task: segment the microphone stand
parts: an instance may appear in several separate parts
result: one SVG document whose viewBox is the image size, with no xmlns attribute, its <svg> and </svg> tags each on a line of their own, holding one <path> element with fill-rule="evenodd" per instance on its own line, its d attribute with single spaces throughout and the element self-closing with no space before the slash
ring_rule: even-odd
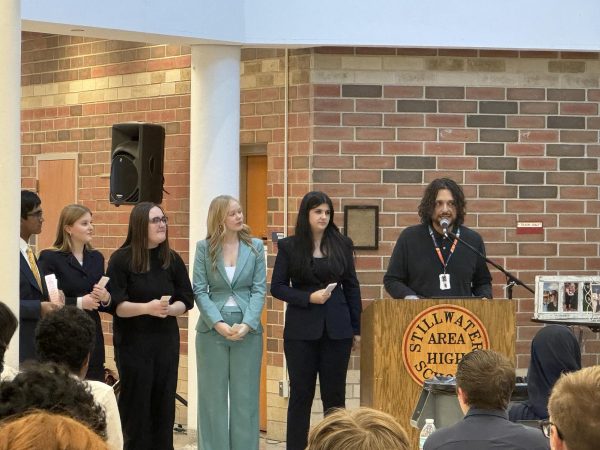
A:
<svg viewBox="0 0 600 450">
<path fill-rule="evenodd" d="M 444 229 L 444 235 L 453 239 L 455 239 L 467 247 L 476 254 L 483 258 L 486 262 L 494 267 L 504 274 L 507 278 L 507 283 L 506 287 L 507 291 L 507 296 L 510 301 L 512 298 L 512 290 L 515 285 L 519 285 L 523 287 L 533 294 L 535 295 L 535 291 L 528 286 L 512 274 L 497 263 L 491 260 L 477 249 L 447 229 Z"/>
</svg>

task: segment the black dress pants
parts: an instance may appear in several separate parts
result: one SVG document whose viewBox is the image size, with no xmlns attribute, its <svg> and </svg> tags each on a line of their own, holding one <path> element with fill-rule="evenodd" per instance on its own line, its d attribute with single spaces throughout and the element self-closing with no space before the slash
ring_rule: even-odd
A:
<svg viewBox="0 0 600 450">
<path fill-rule="evenodd" d="M 125 450 L 173 450 L 173 428 L 175 416 L 175 397 L 177 382 L 179 355 L 179 335 L 166 337 L 150 333 L 144 336 L 128 336 L 127 344 L 115 345 L 115 355 L 120 376 L 121 390 L 118 403 L 122 426 Z"/>
<path fill-rule="evenodd" d="M 287 362 L 290 379 L 290 394 L 287 418 L 287 450 L 304 450 L 307 444 L 307 440 L 310 423 L 310 414 L 315 392 L 317 374 L 319 375 L 321 398 L 325 415 L 331 408 L 345 408 L 345 397 L 346 375 L 352 344 L 352 338 L 335 340 L 329 338 L 325 331 L 323 336 L 316 340 L 284 340 L 284 350 Z"/>
</svg>

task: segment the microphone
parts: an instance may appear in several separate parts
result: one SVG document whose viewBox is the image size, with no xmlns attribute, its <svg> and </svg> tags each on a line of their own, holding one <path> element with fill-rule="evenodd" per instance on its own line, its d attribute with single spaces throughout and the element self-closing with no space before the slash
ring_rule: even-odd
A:
<svg viewBox="0 0 600 450">
<path fill-rule="evenodd" d="M 450 225 L 450 220 L 446 218 L 442 218 L 439 223 L 439 224 L 443 231 L 443 234 L 447 236 L 448 229 Z"/>
</svg>

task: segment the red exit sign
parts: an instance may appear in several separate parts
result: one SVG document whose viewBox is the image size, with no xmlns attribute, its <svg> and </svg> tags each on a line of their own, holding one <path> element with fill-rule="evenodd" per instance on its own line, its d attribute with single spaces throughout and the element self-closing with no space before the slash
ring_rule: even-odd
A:
<svg viewBox="0 0 600 450">
<path fill-rule="evenodd" d="M 517 222 L 517 234 L 543 234 L 543 222 Z"/>
</svg>

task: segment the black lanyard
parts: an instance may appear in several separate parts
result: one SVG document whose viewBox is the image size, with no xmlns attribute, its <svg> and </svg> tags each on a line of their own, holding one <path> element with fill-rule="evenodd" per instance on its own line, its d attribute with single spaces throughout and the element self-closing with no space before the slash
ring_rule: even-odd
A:
<svg viewBox="0 0 600 450">
<path fill-rule="evenodd" d="M 450 252 L 446 261 L 444 261 L 443 255 L 440 248 L 437 243 L 435 238 L 433 229 L 429 225 L 429 232 L 438 257 L 443 267 L 444 274 L 446 272 L 446 268 L 453 254 L 455 249 L 458 242 L 458 238 L 460 237 L 460 228 L 457 229 L 456 236 L 450 250 Z"/>
</svg>

